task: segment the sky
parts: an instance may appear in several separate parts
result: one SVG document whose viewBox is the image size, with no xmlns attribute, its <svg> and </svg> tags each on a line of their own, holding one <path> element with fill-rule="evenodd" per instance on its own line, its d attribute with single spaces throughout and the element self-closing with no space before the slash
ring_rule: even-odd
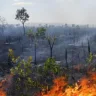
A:
<svg viewBox="0 0 96 96">
<path fill-rule="evenodd" d="M 27 14 L 28 13 L 30 17 L 28 22 L 26 23 L 59 23 L 66 24 L 64 23 L 71 24 L 95 24 L 96 26 L 96 0 L 0 0 L 0 16 L 4 17 L 9 24 L 17 24 L 21 22 L 16 20 L 15 19 L 16 11 L 17 9 L 21 9 L 23 7 L 27 10 Z"/>
</svg>

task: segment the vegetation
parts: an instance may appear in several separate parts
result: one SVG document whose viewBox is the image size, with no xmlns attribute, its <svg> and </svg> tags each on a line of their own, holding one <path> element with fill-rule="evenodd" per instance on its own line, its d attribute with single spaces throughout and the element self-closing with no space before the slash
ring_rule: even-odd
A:
<svg viewBox="0 0 96 96">
<path fill-rule="evenodd" d="M 60 72 L 60 67 L 57 63 L 56 65 L 56 62 L 54 58 L 49 58 L 45 61 L 44 66 L 42 66 L 38 67 L 38 70 L 39 74 L 43 74 L 41 75 L 45 77 L 45 78 L 49 77 L 52 78 L 56 75 L 58 75 Z M 47 76 L 47 77 L 46 77 L 46 76 Z"/>
<path fill-rule="evenodd" d="M 15 19 L 19 20 L 22 24 L 23 26 L 24 34 L 25 36 L 25 26 L 24 26 L 26 21 L 28 21 L 29 17 L 29 15 L 27 13 L 25 8 L 21 8 L 23 9 L 18 9 L 16 14 L 16 18 Z"/>
<path fill-rule="evenodd" d="M 41 27 L 37 28 L 37 33 L 36 34 L 38 38 L 44 39 L 45 38 L 45 34 L 46 30 L 44 27 Z"/>
<path fill-rule="evenodd" d="M 48 42 L 50 50 L 50 58 L 54 57 L 53 56 L 53 48 L 55 43 L 56 37 L 54 36 L 55 37 L 51 36 L 47 36 L 46 38 Z"/>
<path fill-rule="evenodd" d="M 28 91 L 33 89 L 31 88 L 34 88 L 42 89 L 42 88 L 46 89 L 48 85 L 46 85 L 42 83 L 40 83 L 42 82 L 38 80 L 40 79 L 36 79 L 36 81 L 32 75 L 34 72 L 35 71 L 31 71 L 35 69 L 33 68 L 32 67 L 32 57 L 30 56 L 27 61 L 22 60 L 18 62 L 18 64 L 10 69 L 11 73 L 13 76 L 13 80 L 14 80 L 12 84 L 13 84 L 12 90 L 10 91 L 14 91 L 15 96 L 18 96 L 16 95 L 21 96 L 21 95 L 24 96 L 28 96 L 26 95 L 31 96 L 27 94 L 30 92 Z M 39 71 L 37 71 L 41 73 L 37 73 L 42 75 L 44 80 L 45 80 L 49 79 L 47 78 L 49 76 L 53 76 L 49 78 L 52 78 L 53 77 L 60 72 L 60 68 L 59 65 L 56 64 L 55 59 L 51 58 L 47 59 L 44 65 L 43 67 L 42 65 L 42 73 Z M 14 54 L 11 48 L 9 51 L 9 56 L 11 57 L 12 61 L 16 62 L 16 58 L 15 60 L 14 57 L 15 59 Z M 38 78 L 38 76 L 35 77 Z M 47 77 L 45 76 L 47 75 Z M 23 85 L 23 89 L 22 87 Z M 35 72 L 36 74 L 36 71 Z M 52 80 L 51 81 L 52 83 Z"/>
<path fill-rule="evenodd" d="M 39 27 L 41 28 L 37 28 L 37 32 L 34 32 L 30 29 L 27 34 L 28 36 L 31 40 L 32 41 L 34 41 L 34 54 L 35 58 L 34 63 L 37 64 L 37 57 L 36 59 L 37 48 L 38 40 L 40 39 L 44 39 L 45 37 L 45 33 L 46 29 L 43 27 Z"/>
<path fill-rule="evenodd" d="M 77 54 L 76 51 L 79 51 L 74 49 L 78 49 L 76 45 L 76 40 L 80 37 L 77 37 L 77 32 L 73 23 L 72 27 L 73 25 L 72 29 L 74 29 L 71 34 L 72 34 L 73 34 L 73 38 L 71 35 L 70 38 L 72 38 L 73 42 L 71 46 L 72 47 L 68 49 L 66 46 L 66 44 L 64 45 L 66 49 L 63 50 L 65 50 L 63 56 L 64 56 L 62 60 L 63 61 L 61 65 L 61 63 L 57 63 L 56 59 L 55 61 L 55 56 L 53 56 L 53 50 L 55 43 L 57 39 L 56 36 L 52 36 L 49 32 L 50 35 L 47 36 L 47 27 L 39 27 L 41 26 L 34 28 L 35 27 L 31 28 L 31 27 L 26 28 L 27 32 L 25 30 L 25 23 L 29 20 L 29 16 L 26 9 L 24 8 L 17 10 L 16 17 L 15 19 L 19 20 L 22 23 L 23 27 L 24 35 L 27 34 L 32 43 L 33 44 L 32 49 L 34 49 L 34 61 L 33 60 L 32 56 L 25 60 L 20 58 L 20 57 L 14 54 L 19 51 L 14 52 L 14 50 L 19 50 L 19 48 L 16 49 L 14 48 L 8 50 L 8 64 L 10 71 L 10 75 L 12 75 L 12 83 L 10 79 L 9 81 L 11 82 L 11 87 L 8 86 L 8 91 L 11 90 L 9 96 L 35 96 L 33 95 L 32 94 L 32 90 L 40 90 L 38 91 L 45 90 L 43 91 L 48 90 L 50 89 L 52 84 L 52 80 L 57 77 L 62 75 L 66 75 L 67 76 L 67 80 L 69 80 L 70 84 L 79 80 L 82 75 L 83 74 L 87 76 L 89 75 L 86 73 L 90 73 L 90 69 L 92 71 L 96 71 L 96 66 L 93 61 L 95 61 L 94 58 L 96 59 L 95 56 L 91 50 L 91 41 L 88 40 L 87 48 L 85 45 L 84 46 L 86 47 L 87 51 L 83 50 L 85 58 L 87 62 L 84 62 L 84 64 L 80 64 L 76 65 L 77 64 L 76 59 Z M 37 62 L 37 48 L 41 48 L 40 50 L 44 50 L 40 47 L 44 44 L 44 47 L 48 50 L 45 46 L 49 45 L 50 54 L 49 58 L 47 58 L 45 62 Z M 6 42 L 10 44 L 10 46 L 7 46 L 9 49 L 12 44 L 10 43 L 14 41 L 18 41 L 20 42 L 16 44 L 23 47 L 22 48 L 22 53 L 24 53 L 25 44 L 27 46 L 26 50 L 28 48 L 27 44 L 24 42 L 27 41 L 29 45 L 29 43 L 28 39 L 23 41 L 23 37 L 21 36 L 17 36 L 15 40 L 12 39 L 12 36 L 8 36 L 7 38 L 6 36 Z M 2 31 L 2 33 L 4 33 L 5 23 L 6 20 L 4 18 L 0 17 L 0 27 Z M 79 58 L 79 55 L 82 54 L 81 50 L 78 50 L 81 52 L 78 52 L 78 56 L 77 58 Z M 65 24 L 66 30 L 64 30 L 64 31 L 68 30 L 68 26 L 69 25 Z M 72 54 L 72 63 L 69 59 L 69 58 Z M 59 41 L 59 43 L 63 40 L 66 40 L 61 37 L 61 41 Z M 70 56 L 69 51 L 73 52 L 72 53 Z M 65 32 L 67 33 L 63 35 L 70 34 L 70 33 Z M 80 29 L 78 25 L 76 28 L 79 29 Z M 0 70 L 2 70 L 3 71 L 1 67 L 0 66 Z M 44 43 L 48 42 L 48 44 L 46 44 Z M 21 41 L 22 39 L 22 43 L 21 45 Z M 41 45 L 41 41 L 42 39 L 42 43 Z M 86 54 L 88 55 L 85 56 L 85 53 Z M 75 52 L 76 54 L 76 56 L 75 57 Z M 57 59 L 60 60 L 61 58 Z M 71 64 L 68 63 L 71 62 Z M 84 71 L 87 70 L 87 72 Z M 58 56 L 57 52 L 56 53 Z M 73 63 L 76 62 L 75 64 Z M 59 50 L 61 50 L 60 48 Z M 58 51 L 57 49 L 56 51 Z M 34 62 L 34 64 L 32 63 Z M 79 63 L 81 63 L 80 61 Z M 93 62 L 93 66 L 92 64 Z M 81 57 L 82 59 L 82 56 Z"/>
<path fill-rule="evenodd" d="M 53 58 L 48 58 L 45 63 L 43 69 L 45 74 L 47 74 L 51 72 L 53 74 L 59 73 L 60 69 L 59 65 L 57 65 L 55 59 Z"/>
<path fill-rule="evenodd" d="M 60 73 L 61 71 L 64 72 L 64 68 L 62 71 L 62 67 L 60 65 L 56 64 L 56 62 L 54 58 L 48 58 L 44 64 L 43 66 L 37 67 L 35 68 L 39 71 L 34 70 L 34 67 L 32 67 L 32 57 L 30 56 L 27 61 L 21 60 L 20 60 L 16 66 L 12 67 L 10 71 L 11 71 L 11 73 L 13 76 L 13 81 L 12 86 L 13 86 L 11 90 L 10 94 L 12 94 L 12 91 L 15 95 L 13 96 L 31 96 L 30 94 L 30 90 L 33 90 L 33 88 L 37 88 L 34 90 L 42 90 L 40 89 L 46 90 L 50 89 L 52 84 L 52 80 L 58 76 L 60 76 Z M 12 61 L 14 61 L 16 64 L 16 59 L 14 59 L 15 57 L 13 52 L 12 49 L 9 49 L 9 56 L 11 57 Z M 68 71 L 68 73 L 66 73 L 67 79 L 71 77 L 68 75 L 73 73 L 72 72 L 72 71 L 65 70 L 65 72 Z M 88 57 L 89 63 L 91 62 L 93 57 L 92 58 L 92 54 L 91 53 L 89 59 Z M 76 81 L 75 80 L 75 77 L 72 75 L 72 80 Z M 67 59 L 67 55 L 66 54 L 68 53 L 65 53 L 66 57 L 65 55 L 65 59 Z M 62 73 L 61 75 L 63 75 Z M 23 85 L 23 89 L 22 87 Z M 31 93 L 32 95 L 32 92 Z"/>
<path fill-rule="evenodd" d="M 21 60 L 18 64 L 18 65 L 12 68 L 11 68 L 10 72 L 11 70 L 11 74 L 13 74 L 14 78 L 14 84 L 15 82 L 14 86 L 15 90 L 14 88 L 15 92 L 19 93 L 18 94 L 18 96 L 22 96 L 20 95 L 25 96 L 27 93 L 22 92 L 25 90 L 27 92 L 32 86 L 33 88 L 33 83 L 34 83 L 31 77 L 32 70 L 32 66 L 31 61 L 32 63 L 32 57 L 29 57 L 27 61 Z M 23 85 L 23 89 L 22 87 Z"/>
<path fill-rule="evenodd" d="M 29 57 L 27 61 L 22 60 L 22 61 L 19 62 L 17 66 L 16 66 L 11 69 L 11 73 L 17 75 L 17 74 L 21 77 L 26 77 L 30 75 L 31 74 L 31 70 L 32 64 L 31 65 L 32 59 L 32 57 Z"/>
<path fill-rule="evenodd" d="M 17 60 L 18 62 L 19 57 L 15 57 L 14 52 L 12 49 L 9 49 L 8 52 L 8 63 L 9 67 L 15 66 L 13 65 L 16 64 Z"/>
</svg>

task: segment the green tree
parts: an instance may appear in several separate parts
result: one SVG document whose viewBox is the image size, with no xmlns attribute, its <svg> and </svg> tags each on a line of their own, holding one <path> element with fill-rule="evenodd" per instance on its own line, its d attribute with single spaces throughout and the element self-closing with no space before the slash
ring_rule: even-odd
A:
<svg viewBox="0 0 96 96">
<path fill-rule="evenodd" d="M 20 9 L 18 9 L 16 14 L 16 18 L 14 18 L 18 20 L 22 23 L 23 27 L 24 34 L 25 36 L 25 22 L 28 21 L 29 17 L 28 13 L 27 15 L 27 10 L 24 8 Z"/>
<path fill-rule="evenodd" d="M 17 66 L 15 66 L 9 70 L 11 71 L 11 74 L 13 74 L 13 83 L 14 87 L 13 88 L 15 89 L 12 89 L 16 91 L 15 92 L 14 94 L 17 94 L 15 96 L 29 96 L 28 93 L 30 92 L 27 92 L 31 89 L 29 88 L 35 87 L 34 82 L 31 77 L 32 71 L 32 66 L 31 61 L 32 63 L 32 57 L 30 56 L 27 61 L 21 60 L 19 61 Z M 23 89 L 22 87 L 23 85 Z M 19 92 L 19 95 L 18 94 Z"/>
<path fill-rule="evenodd" d="M 48 58 L 45 63 L 43 68 L 45 76 L 46 75 L 49 73 L 51 73 L 55 74 L 60 72 L 60 66 L 56 64 L 56 62 L 54 58 Z"/>
<path fill-rule="evenodd" d="M 34 31 L 30 29 L 27 33 L 28 37 L 32 40 L 30 41 L 34 41 L 34 57 L 35 55 L 34 63 L 37 64 L 37 57 L 36 59 L 37 55 L 36 57 L 37 49 L 37 39 L 36 35 L 37 37 L 37 32 L 32 32 Z"/>
<path fill-rule="evenodd" d="M 50 58 L 54 57 L 53 56 L 53 48 L 55 43 L 56 37 L 54 36 L 47 36 L 46 38 L 48 42 L 50 49 Z"/>
<path fill-rule="evenodd" d="M 34 31 L 30 29 L 27 33 L 28 36 L 31 40 L 32 41 L 34 42 L 34 57 L 35 55 L 34 63 L 37 64 L 37 45 L 39 40 L 37 39 L 41 39 L 39 38 L 44 39 L 45 35 L 45 33 L 46 29 L 43 27 L 39 27 L 41 28 L 37 28 L 37 32 L 32 32 Z"/>
<path fill-rule="evenodd" d="M 42 27 L 38 27 L 40 28 L 37 28 L 37 34 L 38 38 L 44 39 L 45 37 L 46 28 Z"/>
<path fill-rule="evenodd" d="M 11 49 L 9 49 L 8 52 L 8 63 L 9 67 L 12 67 L 14 62 L 15 65 L 17 61 L 18 61 L 19 57 L 17 57 L 14 55 L 14 51 Z"/>
</svg>

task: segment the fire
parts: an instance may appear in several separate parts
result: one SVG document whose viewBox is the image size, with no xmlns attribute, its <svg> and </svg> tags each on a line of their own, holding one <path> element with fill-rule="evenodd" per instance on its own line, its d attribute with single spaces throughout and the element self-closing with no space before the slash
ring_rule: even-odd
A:
<svg viewBox="0 0 96 96">
<path fill-rule="evenodd" d="M 48 90 L 42 90 L 42 92 L 39 92 L 41 93 L 35 96 L 96 96 L 96 72 L 89 72 L 88 75 L 85 76 L 79 80 L 74 84 L 70 86 L 68 82 L 67 78 L 62 76 L 57 78 L 53 80 L 53 84 L 54 83 L 50 90 L 46 89 Z M 6 78 L 0 82 L 0 96 L 7 96 L 7 91 L 10 86 L 11 86 L 12 82 L 12 77 L 13 77 L 12 75 L 8 75 L 7 77 L 6 75 Z"/>
<path fill-rule="evenodd" d="M 57 78 L 53 81 L 54 83 L 54 84 L 50 90 L 47 90 L 47 92 L 43 91 L 39 94 L 41 94 L 41 96 L 96 96 L 96 73 L 95 72 L 93 73 L 89 73 L 89 76 L 86 76 L 82 78 L 77 82 L 74 84 L 72 85 L 74 86 L 69 86 L 68 81 L 67 82 L 65 77 L 61 77 Z"/>
<path fill-rule="evenodd" d="M 13 75 L 8 75 L 4 78 L 6 79 L 3 79 L 0 83 L 0 96 L 7 96 L 7 91 L 10 86 L 11 86 L 11 82 Z"/>
<path fill-rule="evenodd" d="M 6 92 L 2 90 L 0 90 L 0 96 L 6 96 Z"/>
<path fill-rule="evenodd" d="M 0 83 L 0 96 L 6 96 L 6 91 L 5 93 L 4 86 L 5 80 L 2 80 Z"/>
</svg>

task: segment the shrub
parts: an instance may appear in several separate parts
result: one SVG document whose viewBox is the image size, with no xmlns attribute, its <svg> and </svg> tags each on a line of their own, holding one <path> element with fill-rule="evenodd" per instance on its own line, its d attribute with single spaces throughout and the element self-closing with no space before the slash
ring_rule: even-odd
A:
<svg viewBox="0 0 96 96">
<path fill-rule="evenodd" d="M 56 64 L 56 62 L 54 58 L 48 58 L 45 63 L 43 69 L 45 74 L 51 73 L 56 74 L 58 74 L 60 71 L 60 66 Z"/>
<path fill-rule="evenodd" d="M 32 79 L 31 77 L 32 71 L 32 66 L 31 61 L 32 63 L 32 57 L 30 56 L 27 61 L 21 60 L 18 64 L 18 65 L 12 68 L 11 68 L 10 72 L 11 70 L 11 74 L 15 75 L 13 77 L 14 82 L 13 80 L 14 84 L 13 82 L 14 86 L 14 90 L 16 91 L 13 91 L 17 93 L 14 93 L 18 95 L 19 94 L 21 96 L 21 95 L 24 96 L 26 95 L 27 96 L 27 94 L 30 92 L 27 92 L 31 89 L 29 88 L 35 87 L 35 86 L 34 82 L 35 83 Z"/>
<path fill-rule="evenodd" d="M 14 62 L 15 65 L 17 61 L 18 61 L 19 57 L 15 57 L 14 52 L 12 49 L 9 49 L 8 52 L 8 65 L 12 67 Z"/>
<path fill-rule="evenodd" d="M 19 62 L 17 66 L 16 66 L 11 69 L 11 73 L 15 75 L 19 75 L 21 77 L 25 77 L 29 76 L 32 72 L 31 67 L 32 69 L 32 63 L 31 65 L 32 59 L 32 57 L 30 56 L 27 61 L 22 60 L 22 61 Z"/>
<path fill-rule="evenodd" d="M 87 62 L 90 63 L 91 63 L 93 59 L 93 55 L 94 54 L 90 53 L 87 59 Z"/>
</svg>

